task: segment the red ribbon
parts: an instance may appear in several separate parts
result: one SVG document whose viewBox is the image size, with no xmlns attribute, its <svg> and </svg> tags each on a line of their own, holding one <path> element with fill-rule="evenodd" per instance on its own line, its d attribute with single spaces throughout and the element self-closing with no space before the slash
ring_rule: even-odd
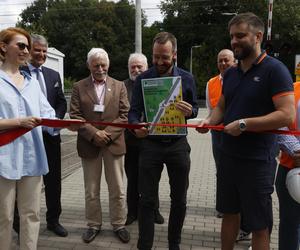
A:
<svg viewBox="0 0 300 250">
<path fill-rule="evenodd" d="M 176 127 L 197 128 L 201 127 L 196 124 L 169 124 L 155 123 L 137 124 L 119 123 L 103 122 L 70 120 L 48 119 L 43 119 L 39 125 L 41 125 L 56 128 L 64 128 L 68 127 L 73 124 L 82 124 L 87 123 L 95 125 L 106 126 L 111 126 L 124 128 L 129 129 L 139 129 L 146 126 Z M 26 128 L 14 128 L 16 129 L 6 130 L 0 134 L 0 146 L 6 145 L 21 136 L 30 131 L 32 129 Z M 295 135 L 300 136 L 300 131 L 276 130 L 271 130 L 269 131 L 265 131 L 265 133 L 270 133 L 290 135 Z M 211 126 L 213 125 L 205 125 L 200 128 L 204 128 L 215 130 L 219 130 L 220 131 L 224 129 L 224 125 Z"/>
</svg>

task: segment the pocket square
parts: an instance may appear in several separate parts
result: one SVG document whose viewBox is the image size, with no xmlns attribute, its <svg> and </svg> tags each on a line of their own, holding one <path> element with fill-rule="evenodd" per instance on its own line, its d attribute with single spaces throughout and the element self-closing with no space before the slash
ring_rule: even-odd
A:
<svg viewBox="0 0 300 250">
<path fill-rule="evenodd" d="M 56 82 L 54 86 L 54 88 L 60 87 L 59 82 Z"/>
</svg>

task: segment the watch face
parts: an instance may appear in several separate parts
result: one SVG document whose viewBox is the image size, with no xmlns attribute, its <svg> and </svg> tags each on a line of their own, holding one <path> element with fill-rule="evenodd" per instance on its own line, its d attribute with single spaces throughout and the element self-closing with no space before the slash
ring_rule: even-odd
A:
<svg viewBox="0 0 300 250">
<path fill-rule="evenodd" d="M 246 123 L 242 120 L 240 120 L 239 123 L 240 130 L 243 131 L 246 129 Z"/>
</svg>

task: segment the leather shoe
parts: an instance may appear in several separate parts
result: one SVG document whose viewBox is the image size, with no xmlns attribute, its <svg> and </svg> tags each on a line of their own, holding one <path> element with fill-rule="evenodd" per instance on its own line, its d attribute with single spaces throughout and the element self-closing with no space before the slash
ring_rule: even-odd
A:
<svg viewBox="0 0 300 250">
<path fill-rule="evenodd" d="M 122 229 L 117 229 L 119 230 L 115 231 L 116 236 L 124 243 L 128 243 L 130 240 L 130 233 L 125 229 L 127 228 L 120 228 Z"/>
<path fill-rule="evenodd" d="M 132 215 L 127 215 L 127 219 L 126 220 L 125 225 L 129 225 L 132 224 L 136 219 L 137 221 L 137 217 Z"/>
<path fill-rule="evenodd" d="M 218 211 L 216 217 L 219 218 L 223 218 L 223 213 L 219 212 Z"/>
<path fill-rule="evenodd" d="M 159 210 L 156 210 L 154 216 L 154 222 L 157 224 L 163 224 L 164 223 L 164 219 L 162 215 L 160 214 Z"/>
<path fill-rule="evenodd" d="M 19 223 L 15 223 L 15 222 L 14 220 L 13 227 L 14 231 L 19 235 L 20 231 L 20 227 Z"/>
<path fill-rule="evenodd" d="M 82 235 L 82 239 L 85 243 L 89 243 L 94 240 L 97 235 L 99 234 L 100 230 L 92 228 L 88 228 Z"/>
<path fill-rule="evenodd" d="M 169 250 L 180 250 L 180 248 L 178 244 L 174 245 L 169 245 Z"/>
<path fill-rule="evenodd" d="M 54 223 L 52 224 L 47 224 L 47 229 L 53 232 L 57 235 L 61 237 L 66 237 L 68 235 L 68 231 L 60 224 L 58 223 Z"/>
</svg>

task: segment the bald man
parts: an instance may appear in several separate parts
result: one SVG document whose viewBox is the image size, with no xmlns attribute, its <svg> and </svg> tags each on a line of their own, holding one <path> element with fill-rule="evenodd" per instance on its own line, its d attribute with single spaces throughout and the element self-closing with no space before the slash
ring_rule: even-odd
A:
<svg viewBox="0 0 300 250">
<path fill-rule="evenodd" d="M 235 64 L 235 60 L 234 55 L 232 51 L 228 49 L 223 49 L 218 53 L 217 60 L 217 65 L 219 72 L 219 74 L 208 81 L 206 88 L 206 105 L 210 114 L 212 111 L 217 105 L 222 93 L 222 77 L 226 69 L 234 65 Z M 218 163 L 218 146 L 220 138 L 220 132 L 211 130 L 212 138 L 212 144 L 213 156 L 217 167 Z"/>
<path fill-rule="evenodd" d="M 226 69 L 234 65 L 235 64 L 235 60 L 234 55 L 232 51 L 228 49 L 223 49 L 218 53 L 217 60 L 217 65 L 219 72 L 219 74 L 208 81 L 206 88 L 206 105 L 208 109 L 209 113 L 215 108 L 221 96 L 222 88 L 222 77 Z"/>
</svg>

